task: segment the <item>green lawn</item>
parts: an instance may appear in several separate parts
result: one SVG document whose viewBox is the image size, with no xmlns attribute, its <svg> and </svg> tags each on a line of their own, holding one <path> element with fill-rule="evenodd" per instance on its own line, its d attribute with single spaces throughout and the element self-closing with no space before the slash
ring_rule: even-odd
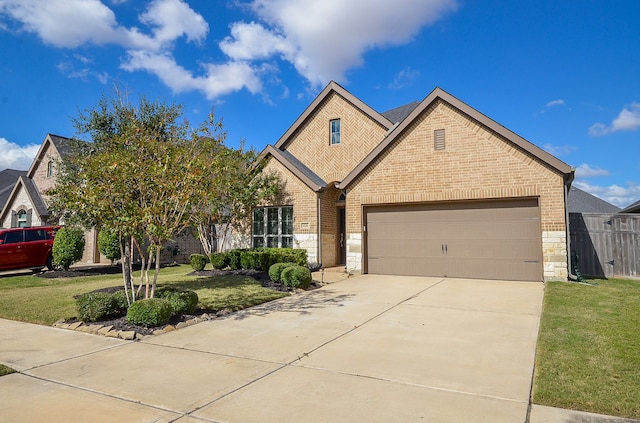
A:
<svg viewBox="0 0 640 423">
<path fill-rule="evenodd" d="M 640 419 L 640 281 L 612 279 L 592 281 L 598 286 L 561 282 L 547 282 L 537 353 L 533 401 L 537 404 Z"/>
<path fill-rule="evenodd" d="M 90 292 L 97 289 L 123 285 L 122 275 L 112 275 L 49 279 L 30 275 L 20 276 L 0 277 L 0 318 L 49 325 L 62 318 L 67 319 L 75 317 L 76 313 L 74 295 Z M 249 277 L 232 275 L 217 277 L 205 277 L 187 276 L 193 269 L 188 265 L 162 268 L 158 277 L 158 286 L 173 285 L 196 291 L 199 297 L 199 307 L 217 310 L 226 309 L 237 310 L 286 296 L 287 294 L 262 287 L 258 282 Z"/>
</svg>

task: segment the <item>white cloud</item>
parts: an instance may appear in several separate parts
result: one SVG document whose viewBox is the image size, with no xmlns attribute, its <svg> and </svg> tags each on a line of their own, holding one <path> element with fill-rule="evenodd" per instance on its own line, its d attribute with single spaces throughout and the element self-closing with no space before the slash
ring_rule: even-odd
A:
<svg viewBox="0 0 640 423">
<path fill-rule="evenodd" d="M 410 67 L 407 67 L 399 72 L 395 75 L 393 81 L 389 84 L 389 88 L 394 89 L 400 89 L 405 88 L 411 85 L 415 79 L 419 77 L 420 72 Z"/>
<path fill-rule="evenodd" d="M 122 64 L 122 68 L 128 71 L 143 70 L 153 73 L 175 92 L 179 93 L 192 90 L 201 90 L 209 100 L 246 87 L 252 94 L 261 91 L 261 83 L 257 75 L 257 71 L 247 64 L 240 62 L 231 62 L 219 65 L 211 64 L 202 64 L 205 71 L 205 76 L 195 76 L 189 71 L 178 65 L 170 55 L 158 54 L 142 51 L 128 51 L 128 61 Z"/>
<path fill-rule="evenodd" d="M 212 98 L 246 88 L 254 94 L 262 91 L 261 76 L 275 74 L 274 59 L 279 59 L 292 64 L 300 75 L 309 81 L 311 87 L 322 85 L 333 79 L 343 82 L 346 71 L 363 64 L 364 54 L 369 51 L 408 43 L 425 27 L 433 24 L 447 14 L 457 10 L 457 0 L 396 0 L 391 7 L 383 0 L 274 0 L 253 0 L 247 4 L 237 6 L 253 12 L 256 22 L 235 22 L 230 27 L 230 34 L 219 43 L 219 47 L 228 59 L 227 63 L 203 63 L 204 75 L 200 76 L 176 62 L 173 52 L 175 41 L 181 38 L 194 43 L 203 43 L 209 31 L 209 24 L 183 0 L 152 0 L 138 17 L 140 25 L 127 27 L 119 22 L 113 9 L 124 0 L 0 0 L 0 21 L 7 17 L 23 31 L 34 33 L 45 43 L 56 47 L 72 49 L 89 44 L 119 46 L 127 50 L 121 68 L 131 71 L 149 71 L 176 92 L 198 90 Z M 104 74 L 87 69 L 89 62 L 67 70 L 69 76 L 83 78 L 92 75 L 103 80 Z M 398 75 L 394 85 L 403 86 L 416 76 L 410 69 Z M 82 63 L 85 56 L 79 56 L 75 59 Z"/>
<path fill-rule="evenodd" d="M 11 142 L 0 136 L 0 150 L 2 153 L 0 156 L 0 170 L 6 169 L 27 170 L 31 166 L 32 162 L 40 147 L 40 145 L 33 144 L 22 146 Z"/>
<path fill-rule="evenodd" d="M 549 153 L 555 156 L 564 156 L 569 154 L 577 150 L 577 147 L 569 145 L 561 145 L 545 144 L 542 148 Z"/>
<path fill-rule="evenodd" d="M 619 131 L 633 131 L 640 128 L 640 103 L 634 102 L 628 107 L 624 108 L 609 126 L 601 123 L 596 123 L 589 128 L 589 134 L 593 136 L 600 136 Z"/>
<path fill-rule="evenodd" d="M 258 41 L 251 37 L 233 35 L 222 42 L 221 49 L 233 45 L 235 50 L 247 53 L 246 60 L 264 59 L 266 52 L 282 55 L 313 85 L 326 84 L 330 79 L 343 80 L 345 71 L 363 64 L 363 54 L 372 49 L 404 44 L 410 41 L 423 27 L 433 24 L 444 15 L 457 9 L 457 0 L 396 0 L 391 8 L 385 0 L 327 0 L 320 2 L 316 0 L 255 0 L 249 5 L 264 23 L 259 32 L 270 32 L 271 36 Z M 284 48 L 272 50 L 269 44 L 276 37 Z M 249 41 L 259 43 L 250 45 Z"/>
<path fill-rule="evenodd" d="M 560 105 L 562 105 L 565 103 L 563 99 L 556 99 L 558 100 L 553 100 L 547 103 L 546 106 L 548 108 Z"/>
<path fill-rule="evenodd" d="M 581 180 L 577 180 L 572 184 L 575 186 L 610 203 L 622 208 L 627 207 L 640 199 L 640 185 L 633 182 L 628 182 L 626 187 L 615 185 L 605 186 L 593 185 Z"/>
<path fill-rule="evenodd" d="M 606 176 L 611 175 L 609 171 L 596 166 L 593 167 L 587 164 L 582 164 L 576 168 L 575 174 L 576 178 L 587 178 L 601 176 Z"/>
</svg>

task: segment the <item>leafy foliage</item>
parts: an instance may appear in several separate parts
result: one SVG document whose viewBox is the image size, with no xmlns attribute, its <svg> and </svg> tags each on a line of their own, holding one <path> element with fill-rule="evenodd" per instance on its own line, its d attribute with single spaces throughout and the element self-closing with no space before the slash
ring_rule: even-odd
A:
<svg viewBox="0 0 640 423">
<path fill-rule="evenodd" d="M 189 290 L 178 290 L 174 288 L 163 288 L 158 290 L 157 294 L 157 298 L 162 298 L 168 300 L 172 307 L 174 315 L 178 315 L 192 313 L 194 312 L 198 304 L 199 298 L 196 292 Z"/>
<path fill-rule="evenodd" d="M 124 243 L 122 263 L 125 289 L 134 285 L 131 269 L 131 246 L 146 238 L 151 245 L 146 258 L 147 265 L 143 279 L 147 287 L 145 296 L 153 296 L 160 267 L 159 255 L 163 244 L 173 236 L 192 224 L 191 219 L 194 210 L 201 209 L 211 195 L 210 181 L 216 178 L 222 165 L 216 154 L 221 148 L 225 137 L 221 122 L 215 122 L 213 114 L 199 128 L 193 128 L 186 120 L 182 120 L 182 107 L 142 98 L 136 107 L 120 96 L 110 100 L 103 97 L 96 106 L 80 113 L 73 122 L 80 135 L 88 138 L 86 142 L 78 142 L 62 163 L 61 172 L 53 189 L 48 192 L 54 214 L 68 222 L 81 224 L 85 227 L 100 227 L 118 234 Z M 156 271 L 153 275 L 153 285 L 149 287 L 151 256 L 155 256 Z M 138 248 L 144 258 L 146 251 Z"/>
<path fill-rule="evenodd" d="M 132 323 L 148 327 L 153 327 L 162 325 L 168 322 L 173 314 L 173 309 L 170 302 L 168 300 L 159 298 L 150 298 L 137 301 L 130 306 L 127 313 L 127 320 Z"/>
<path fill-rule="evenodd" d="M 270 266 L 268 273 L 271 280 L 275 282 L 280 282 L 281 280 L 281 274 L 284 269 L 288 267 L 294 266 L 297 264 L 289 262 L 285 262 L 283 263 L 276 263 Z"/>
<path fill-rule="evenodd" d="M 107 230 L 100 230 L 98 237 L 98 248 L 101 254 L 102 254 L 113 263 L 121 258 L 120 241 L 117 233 L 113 231 Z"/>
<path fill-rule="evenodd" d="M 52 250 L 53 262 L 67 270 L 74 263 L 82 259 L 85 243 L 83 231 L 79 228 L 67 227 L 59 229 L 55 237 Z"/>
<path fill-rule="evenodd" d="M 117 298 L 112 294 L 101 292 L 90 293 L 79 296 L 76 300 L 76 306 L 79 319 L 84 322 L 93 322 L 103 320 L 110 317 L 115 317 L 124 314 L 126 307 L 122 310 Z"/>
<path fill-rule="evenodd" d="M 202 271 L 205 267 L 208 260 L 207 256 L 202 254 L 191 254 L 190 257 L 190 264 L 195 271 Z"/>
<path fill-rule="evenodd" d="M 311 273 L 309 269 L 302 266 L 294 265 L 286 268 L 282 270 L 281 275 L 281 282 L 286 286 L 293 288 L 298 288 L 305 289 L 309 287 L 311 283 L 312 279 Z"/>
<path fill-rule="evenodd" d="M 210 261 L 214 269 L 224 269 L 229 266 L 230 260 L 230 255 L 225 252 L 215 252 L 210 254 Z"/>
</svg>

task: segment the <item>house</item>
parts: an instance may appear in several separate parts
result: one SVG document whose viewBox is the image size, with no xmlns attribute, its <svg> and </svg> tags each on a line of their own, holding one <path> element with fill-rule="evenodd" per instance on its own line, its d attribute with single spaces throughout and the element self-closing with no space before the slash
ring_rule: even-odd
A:
<svg viewBox="0 0 640 423">
<path fill-rule="evenodd" d="M 2 193 L 2 188 L 0 184 L 0 227 L 5 228 L 25 226 L 41 226 L 58 223 L 51 222 L 47 202 L 46 191 L 54 186 L 57 172 L 56 167 L 58 162 L 64 158 L 71 150 L 71 139 L 51 134 L 47 134 L 29 170 L 25 172 L 19 171 L 12 171 L 15 179 L 4 197 Z M 99 263 L 101 259 L 97 244 L 97 231 L 93 229 L 85 232 L 85 248 L 81 263 Z M 103 261 L 107 259 L 102 257 Z"/>
<path fill-rule="evenodd" d="M 536 281 L 568 278 L 566 197 L 574 176 L 574 169 L 441 89 L 436 87 L 425 99 L 382 113 L 376 111 L 336 83 L 331 81 L 274 145 L 266 146 L 259 159 L 266 161 L 264 171 L 278 174 L 285 191 L 277 201 L 254 210 L 251 232 L 246 234 L 252 246 L 298 247 L 307 249 L 310 261 L 321 262 L 324 267 L 345 266 L 349 272 Z"/>
<path fill-rule="evenodd" d="M 639 200 L 621 211 L 621 213 L 640 213 L 640 200 Z"/>
</svg>

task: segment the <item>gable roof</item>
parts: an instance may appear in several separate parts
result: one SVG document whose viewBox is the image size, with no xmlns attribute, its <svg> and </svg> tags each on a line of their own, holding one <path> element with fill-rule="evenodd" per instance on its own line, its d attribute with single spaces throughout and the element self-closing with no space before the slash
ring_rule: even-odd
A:
<svg viewBox="0 0 640 423">
<path fill-rule="evenodd" d="M 376 146 L 364 160 L 350 172 L 338 186 L 339 189 L 345 189 L 351 183 L 373 162 L 417 119 L 420 114 L 437 101 L 444 101 L 472 119 L 508 140 L 518 148 L 563 174 L 567 185 L 573 181 L 574 169 L 560 160 L 511 131 L 445 91 L 437 87 L 401 122 L 390 131 L 382 142 Z"/>
<path fill-rule="evenodd" d="M 570 213 L 616 213 L 620 211 L 620 208 L 573 186 L 570 189 L 568 196 L 568 209 Z"/>
<path fill-rule="evenodd" d="M 58 154 L 63 158 L 67 156 L 72 151 L 72 139 L 52 134 L 47 134 L 37 153 L 31 166 L 28 171 L 27 176 L 31 179 L 39 163 L 43 161 L 45 153 L 50 145 L 53 145 Z"/>
<path fill-rule="evenodd" d="M 380 113 L 390 121 L 395 124 L 403 121 L 420 103 L 419 101 L 415 101 L 405 105 Z"/>
<path fill-rule="evenodd" d="M 16 170 L 12 169 L 5 169 L 0 172 L 0 211 L 3 209 L 5 204 L 9 197 L 11 192 L 17 181 L 21 176 L 26 176 L 27 171 Z"/>
<path fill-rule="evenodd" d="M 33 207 L 40 217 L 50 216 L 47 208 L 35 185 L 31 179 L 26 176 L 20 176 L 13 188 L 9 196 L 0 213 L 0 221 L 4 220 L 7 213 L 11 210 L 11 206 L 22 186 L 26 192 Z"/>
<path fill-rule="evenodd" d="M 632 204 L 626 208 L 620 211 L 622 213 L 640 213 L 640 200 Z"/>
<path fill-rule="evenodd" d="M 384 116 L 376 111 L 356 97 L 334 81 L 331 81 L 297 119 L 281 137 L 275 145 L 275 147 L 282 150 L 301 125 L 305 122 L 320 104 L 333 93 L 338 94 L 388 130 L 393 127 L 393 123 Z"/>
<path fill-rule="evenodd" d="M 323 191 L 328 184 L 310 169 L 289 152 L 285 150 L 280 150 L 269 144 L 255 161 L 258 162 L 270 156 L 271 156 L 283 165 L 313 191 L 318 192 Z"/>
</svg>

